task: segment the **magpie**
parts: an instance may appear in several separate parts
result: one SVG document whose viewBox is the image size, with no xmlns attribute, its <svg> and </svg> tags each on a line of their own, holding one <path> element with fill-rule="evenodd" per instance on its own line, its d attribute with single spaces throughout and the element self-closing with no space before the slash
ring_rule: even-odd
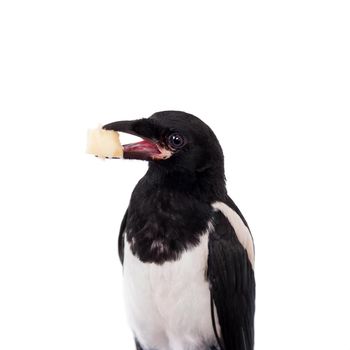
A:
<svg viewBox="0 0 350 350">
<path fill-rule="evenodd" d="M 178 111 L 162 111 L 154 114 L 150 117 L 131 121 L 119 121 L 104 125 L 104 129 L 132 134 L 140 137 L 142 141 L 124 145 L 124 159 L 148 160 L 148 170 L 135 187 L 121 225 L 118 242 L 119 257 L 123 266 L 123 282 L 127 315 L 135 340 L 137 350 L 252 350 L 254 346 L 255 284 L 254 269 L 254 244 L 247 222 L 236 205 L 227 194 L 223 151 L 213 131 L 202 121 L 193 115 Z"/>
</svg>

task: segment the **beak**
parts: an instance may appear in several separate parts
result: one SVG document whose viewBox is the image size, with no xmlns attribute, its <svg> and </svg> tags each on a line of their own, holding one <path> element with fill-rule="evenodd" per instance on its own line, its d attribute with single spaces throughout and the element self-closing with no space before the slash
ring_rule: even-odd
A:
<svg viewBox="0 0 350 350">
<path fill-rule="evenodd" d="M 138 119 L 140 120 L 128 121 L 119 121 L 104 125 L 103 129 L 127 133 L 137 136 L 143 139 L 142 141 L 134 143 L 123 145 L 123 158 L 127 159 L 152 160 L 157 160 L 166 159 L 173 155 L 171 151 L 165 148 L 160 145 L 160 139 L 161 131 L 154 122 L 148 119 Z"/>
</svg>

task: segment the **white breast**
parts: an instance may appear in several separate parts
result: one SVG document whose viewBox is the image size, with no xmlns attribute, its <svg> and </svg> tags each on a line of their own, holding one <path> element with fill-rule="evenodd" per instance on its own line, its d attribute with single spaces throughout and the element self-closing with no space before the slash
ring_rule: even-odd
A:
<svg viewBox="0 0 350 350">
<path fill-rule="evenodd" d="M 196 350 L 203 349 L 205 344 L 215 344 L 215 338 L 211 321 L 209 285 L 205 278 L 205 272 L 207 267 L 209 230 L 201 238 L 200 244 L 182 254 L 179 260 L 158 265 L 153 263 L 144 263 L 132 254 L 128 242 L 125 242 L 124 263 L 124 288 L 127 312 L 131 328 L 139 341 L 146 349 L 169 350 Z"/>
</svg>

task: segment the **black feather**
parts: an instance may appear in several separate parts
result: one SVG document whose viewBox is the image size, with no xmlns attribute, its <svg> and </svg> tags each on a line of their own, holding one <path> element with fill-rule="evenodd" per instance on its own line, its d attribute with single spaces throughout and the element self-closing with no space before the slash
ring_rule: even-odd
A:
<svg viewBox="0 0 350 350">
<path fill-rule="evenodd" d="M 216 308 L 220 325 L 222 342 L 225 350 L 252 350 L 254 346 L 254 324 L 255 302 L 255 283 L 254 272 L 246 251 L 239 241 L 233 228 L 224 215 L 220 212 L 215 212 L 213 221 L 214 231 L 210 234 L 209 243 L 208 272 L 208 277 L 210 282 L 211 292 Z"/>
<path fill-rule="evenodd" d="M 180 184 L 177 189 L 166 186 L 166 184 L 155 183 L 153 177 L 148 174 L 139 182 L 132 195 L 128 210 L 128 216 L 126 226 L 126 230 L 127 240 L 130 244 L 132 252 L 139 257 L 141 261 L 161 264 L 166 261 L 176 260 L 183 251 L 197 245 L 200 241 L 200 237 L 205 231 L 213 210 L 210 204 L 193 195 L 190 191 L 181 190 Z"/>
<path fill-rule="evenodd" d="M 128 209 L 127 209 L 122 220 L 120 227 L 118 241 L 118 252 L 120 261 L 123 265 L 124 259 L 124 249 L 125 235 L 126 225 L 128 214 Z"/>
</svg>

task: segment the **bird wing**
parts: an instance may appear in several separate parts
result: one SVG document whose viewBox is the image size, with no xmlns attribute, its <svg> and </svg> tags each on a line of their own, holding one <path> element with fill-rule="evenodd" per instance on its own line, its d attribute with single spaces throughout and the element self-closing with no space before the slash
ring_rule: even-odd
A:
<svg viewBox="0 0 350 350">
<path fill-rule="evenodd" d="M 124 245 L 126 225 L 128 213 L 128 209 L 127 209 L 122 220 L 119 233 L 118 242 L 118 250 L 119 258 L 122 264 L 123 264 L 124 256 Z"/>
<path fill-rule="evenodd" d="M 208 272 L 208 278 L 210 283 L 212 303 L 212 317 L 214 329 L 222 350 L 252 350 L 254 346 L 254 324 L 255 302 L 255 282 L 253 266 L 254 262 L 254 245 L 249 229 L 242 215 L 230 198 L 226 203 L 217 202 L 212 205 L 215 209 L 213 220 L 214 229 L 210 232 L 209 239 Z M 215 317 L 213 303 L 215 306 L 219 327 Z"/>
</svg>

